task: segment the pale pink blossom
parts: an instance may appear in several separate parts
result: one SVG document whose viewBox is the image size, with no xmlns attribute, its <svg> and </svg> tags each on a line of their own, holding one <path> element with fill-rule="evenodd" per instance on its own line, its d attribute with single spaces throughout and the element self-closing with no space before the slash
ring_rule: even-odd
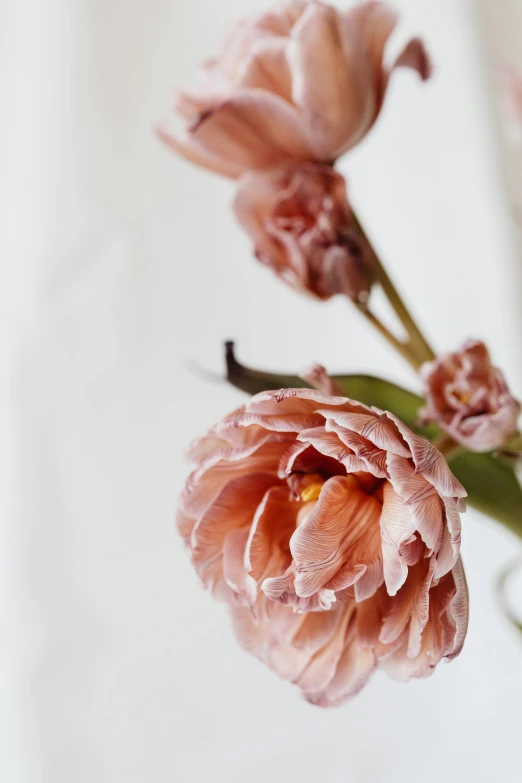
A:
<svg viewBox="0 0 522 783">
<path fill-rule="evenodd" d="M 344 179 L 329 166 L 313 163 L 291 163 L 269 171 L 245 174 L 241 179 L 234 206 L 237 218 L 253 240 L 256 257 L 292 287 L 324 300 L 336 294 L 345 294 L 353 300 L 363 302 L 367 300 L 373 279 L 373 255 L 368 245 L 354 229 L 352 214 L 347 199 Z"/>
<path fill-rule="evenodd" d="M 372 1 L 342 11 L 317 0 L 294 0 L 265 13 L 242 20 L 231 32 L 219 57 L 205 64 L 194 87 L 178 93 L 174 110 L 185 123 L 185 133 L 177 135 L 164 127 L 159 130 L 161 137 L 176 151 L 193 162 L 230 177 L 236 177 L 248 170 L 271 168 L 292 159 L 331 162 L 361 140 L 373 125 L 381 109 L 391 73 L 396 67 L 407 66 L 417 71 L 424 80 L 429 77 L 431 67 L 422 43 L 417 38 L 410 40 L 391 66 L 385 64 L 386 44 L 397 23 L 397 14 L 385 3 Z"/>
<path fill-rule="evenodd" d="M 429 675 L 443 657 L 451 659 L 460 653 L 467 627 L 467 589 L 460 559 L 460 506 L 465 490 L 450 471 L 441 453 L 393 415 L 341 397 L 329 396 L 308 388 L 259 393 L 194 444 L 190 453 L 197 466 L 182 494 L 177 522 L 203 586 L 229 605 L 238 642 L 282 677 L 296 684 L 311 703 L 333 707 L 354 695 L 378 667 L 401 680 Z"/>
<path fill-rule="evenodd" d="M 472 451 L 483 452 L 499 448 L 515 433 L 521 406 L 510 392 L 503 373 L 493 365 L 486 345 L 479 340 L 469 340 L 458 351 L 440 356 L 435 360 L 423 365 L 420 372 L 425 387 L 426 405 L 419 414 L 425 422 L 436 422 L 456 441 Z"/>
</svg>

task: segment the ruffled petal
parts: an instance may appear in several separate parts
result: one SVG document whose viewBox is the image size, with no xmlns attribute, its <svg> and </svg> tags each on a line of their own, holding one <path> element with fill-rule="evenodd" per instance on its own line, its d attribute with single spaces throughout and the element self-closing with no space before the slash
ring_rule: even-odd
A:
<svg viewBox="0 0 522 783">
<path fill-rule="evenodd" d="M 274 568 L 281 567 L 281 572 L 285 571 L 291 560 L 289 545 L 290 538 L 296 527 L 296 520 L 301 504 L 292 498 L 290 491 L 287 487 L 272 487 L 266 493 L 257 508 L 250 530 L 245 555 L 245 566 L 247 571 L 256 582 L 260 582 L 269 575 L 274 573 Z"/>
<path fill-rule="evenodd" d="M 299 678 L 296 683 L 301 689 L 308 700 L 317 699 L 317 694 L 324 692 L 336 674 L 338 664 L 343 654 L 347 630 L 354 608 L 346 606 L 341 616 L 335 634 L 314 656 Z"/>
<path fill-rule="evenodd" d="M 358 457 L 341 442 L 337 434 L 328 432 L 322 427 L 316 427 L 303 430 L 297 436 L 298 440 L 303 442 L 307 445 L 311 444 L 315 450 L 328 457 L 334 460 L 339 464 L 343 465 L 347 473 L 352 473 L 366 470 L 366 462 Z"/>
<path fill-rule="evenodd" d="M 382 551 L 384 579 L 389 596 L 395 596 L 406 580 L 408 573 L 408 562 L 402 554 L 402 549 L 411 539 L 415 531 L 415 525 L 408 507 L 390 484 L 385 483 L 383 493 L 383 504 L 380 522 L 382 541 Z"/>
<path fill-rule="evenodd" d="M 388 455 L 388 468 L 392 486 L 408 508 L 416 527 L 429 550 L 439 552 L 446 520 L 443 502 L 433 485 L 421 475 L 416 474 L 409 461 L 393 455 Z"/>
<path fill-rule="evenodd" d="M 303 597 L 296 594 L 295 587 L 295 570 L 294 566 L 290 566 L 285 574 L 278 577 L 268 578 L 263 581 L 262 586 L 262 590 L 266 597 L 271 601 L 277 601 L 288 607 L 292 607 L 293 611 L 299 613 L 309 613 L 329 611 L 336 600 L 335 590 L 321 588 L 311 596 Z"/>
<path fill-rule="evenodd" d="M 222 549 L 229 533 L 236 529 L 248 526 L 252 523 L 256 509 L 269 487 L 273 485 L 274 479 L 270 474 L 252 474 L 238 477 L 227 482 L 221 491 L 196 525 L 192 533 L 191 542 L 192 558 L 197 571 L 202 577 L 202 569 L 207 568 L 209 563 L 213 563 L 221 570 Z"/>
<path fill-rule="evenodd" d="M 226 537 L 223 546 L 223 576 L 228 586 L 234 593 L 247 599 L 247 575 L 244 563 L 245 549 L 249 534 L 249 528 L 238 528 L 230 531 Z"/>
<path fill-rule="evenodd" d="M 356 637 L 354 625 L 345 637 L 344 648 L 341 655 L 338 659 L 334 675 L 323 690 L 313 693 L 304 693 L 307 700 L 317 706 L 326 707 L 338 707 L 345 703 L 356 695 L 365 685 L 377 667 L 377 661 L 374 651 L 370 648 L 361 646 Z"/>
<path fill-rule="evenodd" d="M 453 578 L 455 583 L 456 591 L 449 608 L 449 612 L 455 624 L 455 635 L 452 650 L 444 656 L 450 660 L 458 656 L 462 649 L 467 631 L 469 616 L 469 599 L 466 579 L 461 558 L 459 558 L 452 572 Z"/>
<path fill-rule="evenodd" d="M 377 500 L 359 489 L 356 481 L 349 477 L 333 477 L 324 484 L 318 501 L 306 520 L 296 531 L 290 540 L 290 547 L 296 566 L 295 590 L 298 595 L 304 597 L 311 596 L 322 588 L 340 590 L 352 585 L 363 576 L 369 565 L 380 557 L 380 540 L 379 521 L 381 506 Z M 364 587 L 367 591 L 374 580 L 373 576 Z"/>
<path fill-rule="evenodd" d="M 415 464 L 416 472 L 421 474 L 429 480 L 441 495 L 449 497 L 463 498 L 467 496 L 467 492 L 460 482 L 455 478 L 442 454 L 426 439 L 415 434 L 396 416 L 388 412 L 387 417 L 392 420 L 411 450 L 411 455 Z"/>
<path fill-rule="evenodd" d="M 411 455 L 396 426 L 389 419 L 386 414 L 376 413 L 342 412 L 334 411 L 327 417 L 340 427 L 358 434 L 378 448 L 408 459 Z M 331 426 L 327 421 L 327 429 Z"/>
<path fill-rule="evenodd" d="M 373 475 L 378 478 L 387 478 L 388 474 L 386 464 L 386 451 L 375 446 L 371 441 L 352 431 L 346 429 L 336 424 L 330 420 L 326 422 L 326 430 L 331 431 L 336 433 L 343 444 L 353 451 L 359 460 L 362 460 L 367 470 Z"/>
<path fill-rule="evenodd" d="M 220 453 L 202 463 L 190 476 L 180 498 L 180 507 L 183 513 L 197 519 L 203 515 L 226 484 L 231 480 L 252 474 L 264 474 L 273 476 L 272 484 L 277 484 L 277 466 L 288 445 L 283 442 L 277 441 L 263 444 L 259 447 L 253 446 L 242 452 L 243 456 L 232 459 L 222 458 Z"/>
<path fill-rule="evenodd" d="M 461 521 L 459 511 L 458 502 L 451 498 L 444 498 L 443 501 L 445 512 L 446 524 L 440 549 L 437 553 L 436 558 L 437 563 L 434 577 L 439 578 L 449 572 L 455 565 L 459 556 L 461 541 Z"/>
</svg>

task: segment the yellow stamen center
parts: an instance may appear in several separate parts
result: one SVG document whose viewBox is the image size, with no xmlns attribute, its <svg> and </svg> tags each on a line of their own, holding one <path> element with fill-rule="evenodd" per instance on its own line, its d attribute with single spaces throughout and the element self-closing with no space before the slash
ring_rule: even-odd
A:
<svg viewBox="0 0 522 783">
<path fill-rule="evenodd" d="M 324 481 L 317 481 L 307 486 L 301 493 L 301 500 L 305 502 L 315 501 L 319 498 Z"/>
</svg>

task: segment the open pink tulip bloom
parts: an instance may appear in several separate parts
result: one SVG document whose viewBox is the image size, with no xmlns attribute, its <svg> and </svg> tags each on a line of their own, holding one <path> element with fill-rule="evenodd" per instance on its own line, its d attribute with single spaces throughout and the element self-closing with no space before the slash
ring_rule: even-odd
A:
<svg viewBox="0 0 522 783">
<path fill-rule="evenodd" d="M 220 56 L 204 65 L 196 86 L 178 93 L 175 109 L 186 125 L 184 134 L 175 135 L 165 127 L 159 129 L 160 136 L 178 153 L 197 164 L 230 177 L 237 177 L 246 171 L 271 168 L 293 159 L 332 163 L 337 157 L 360 141 L 374 124 L 382 106 L 391 72 L 398 66 L 412 67 L 425 79 L 430 75 L 430 65 L 422 43 L 412 38 L 390 67 L 384 64 L 386 44 L 397 23 L 397 15 L 383 2 L 368 2 L 341 12 L 327 4 L 316 0 L 295 0 L 269 12 L 241 21 L 231 32 Z"/>
<path fill-rule="evenodd" d="M 450 471 L 441 453 L 392 415 L 347 399 L 307 389 L 291 389 L 258 394 L 193 445 L 190 455 L 197 465 L 182 494 L 177 523 L 203 585 L 228 604 L 239 643 L 282 677 L 296 684 L 310 702 L 323 706 L 336 706 L 356 694 L 378 667 L 400 680 L 429 676 L 443 657 L 450 659 L 459 654 L 466 634 L 468 602 L 466 584 L 460 557 L 460 505 L 466 492 Z"/>
</svg>

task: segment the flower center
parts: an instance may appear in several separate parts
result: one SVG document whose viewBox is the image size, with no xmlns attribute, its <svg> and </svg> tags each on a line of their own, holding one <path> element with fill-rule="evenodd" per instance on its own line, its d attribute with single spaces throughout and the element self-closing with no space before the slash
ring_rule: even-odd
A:
<svg viewBox="0 0 522 783">
<path fill-rule="evenodd" d="M 465 405 L 467 405 L 471 402 L 472 396 L 469 392 L 456 392 L 455 396 L 456 396 L 459 401 L 460 402 Z"/>
<path fill-rule="evenodd" d="M 311 484 L 307 487 L 301 492 L 301 501 L 307 502 L 318 499 L 320 495 L 322 487 L 324 482 L 318 482 Z"/>
<path fill-rule="evenodd" d="M 303 479 L 300 491 L 300 499 L 305 502 L 316 501 L 319 497 L 323 486 L 326 480 L 318 474 L 309 474 Z"/>
</svg>

